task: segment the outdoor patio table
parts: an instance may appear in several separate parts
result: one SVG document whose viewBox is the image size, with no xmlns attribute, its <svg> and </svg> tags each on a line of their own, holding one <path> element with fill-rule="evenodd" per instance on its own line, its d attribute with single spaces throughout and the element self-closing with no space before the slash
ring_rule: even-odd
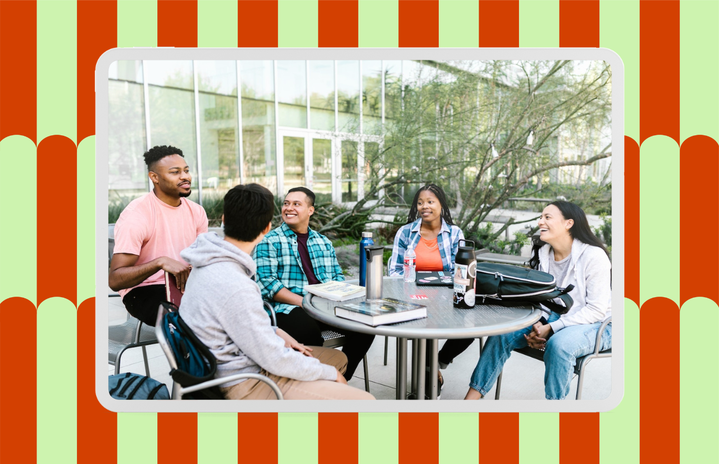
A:
<svg viewBox="0 0 719 464">
<path fill-rule="evenodd" d="M 425 357 L 425 346 L 429 345 L 430 367 L 429 375 L 432 380 L 430 399 L 436 399 L 438 369 L 437 346 L 439 339 L 475 338 L 512 332 L 531 325 L 540 319 L 541 311 L 529 305 L 525 306 L 506 307 L 499 305 L 477 305 L 472 309 L 462 309 L 454 308 L 452 303 L 453 289 L 448 287 L 438 287 L 418 286 L 412 282 L 407 283 L 401 278 L 385 277 L 383 281 L 382 297 L 427 305 L 427 318 L 417 319 L 400 323 L 384 325 L 374 327 L 334 316 L 334 307 L 342 303 L 363 301 L 364 297 L 338 302 L 319 297 L 308 293 L 303 300 L 303 307 L 314 318 L 331 326 L 362 333 L 397 337 L 397 358 L 396 399 L 406 399 L 407 367 L 407 339 L 413 339 L 413 355 L 412 388 L 416 393 L 418 399 L 424 399 Z M 427 299 L 412 299 L 411 295 L 425 295 Z"/>
</svg>

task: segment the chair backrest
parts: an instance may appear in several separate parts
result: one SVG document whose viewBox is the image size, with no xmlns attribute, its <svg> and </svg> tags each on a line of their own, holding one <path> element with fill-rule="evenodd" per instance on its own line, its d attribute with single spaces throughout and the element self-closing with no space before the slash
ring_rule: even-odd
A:
<svg viewBox="0 0 719 464">
<path fill-rule="evenodd" d="M 165 282 L 166 300 L 172 303 L 179 308 L 183 294 L 177 287 L 176 279 L 174 275 L 165 271 L 164 275 L 165 277 Z"/>
</svg>

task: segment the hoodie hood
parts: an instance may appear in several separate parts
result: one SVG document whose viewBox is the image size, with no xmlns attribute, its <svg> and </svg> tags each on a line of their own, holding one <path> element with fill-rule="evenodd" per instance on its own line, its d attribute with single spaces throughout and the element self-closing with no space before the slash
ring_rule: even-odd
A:
<svg viewBox="0 0 719 464">
<path fill-rule="evenodd" d="M 214 232 L 210 232 L 199 235 L 193 244 L 181 252 L 181 257 L 194 268 L 201 268 L 215 263 L 226 262 L 234 262 L 238 263 L 245 273 L 252 278 L 256 270 L 256 265 L 250 256 L 235 246 L 221 238 Z"/>
</svg>

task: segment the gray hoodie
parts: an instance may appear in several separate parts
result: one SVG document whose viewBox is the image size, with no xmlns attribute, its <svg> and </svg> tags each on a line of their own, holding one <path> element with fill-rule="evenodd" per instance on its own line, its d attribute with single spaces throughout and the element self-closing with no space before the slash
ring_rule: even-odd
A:
<svg viewBox="0 0 719 464">
<path fill-rule="evenodd" d="M 180 256 L 193 267 L 181 303 L 181 316 L 202 342 L 212 351 L 218 362 L 217 378 L 240 373 L 259 373 L 261 367 L 273 374 L 303 381 L 320 380 L 336 380 L 336 369 L 332 366 L 321 364 L 317 359 L 305 356 L 284 346 L 284 340 L 277 335 L 263 306 L 259 288 L 253 279 L 257 266 L 248 254 L 217 236 L 214 232 L 201 234 L 190 247 L 182 251 Z M 226 388 L 239 382 L 234 381 L 221 385 Z"/>
</svg>

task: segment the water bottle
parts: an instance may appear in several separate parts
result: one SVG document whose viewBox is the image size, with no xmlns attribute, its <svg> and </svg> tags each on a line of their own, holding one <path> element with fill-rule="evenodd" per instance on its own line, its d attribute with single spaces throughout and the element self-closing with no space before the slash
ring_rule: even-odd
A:
<svg viewBox="0 0 719 464">
<path fill-rule="evenodd" d="M 459 245 L 455 259 L 454 278 L 454 288 L 453 303 L 454 307 L 465 309 L 473 308 L 475 304 L 475 288 L 476 266 L 476 259 L 474 249 L 474 242 L 461 239 L 459 243 L 463 242 L 467 245 L 467 242 L 471 242 L 473 246 L 463 246 Z"/>
<path fill-rule="evenodd" d="M 404 255 L 404 268 L 403 273 L 405 282 L 414 282 L 416 279 L 416 255 L 413 248 L 408 248 Z"/>
<path fill-rule="evenodd" d="M 360 242 L 359 249 L 360 262 L 359 267 L 359 286 L 366 286 L 366 267 L 367 259 L 366 254 L 364 250 L 366 247 L 374 245 L 371 232 L 362 232 L 362 238 Z"/>
</svg>

